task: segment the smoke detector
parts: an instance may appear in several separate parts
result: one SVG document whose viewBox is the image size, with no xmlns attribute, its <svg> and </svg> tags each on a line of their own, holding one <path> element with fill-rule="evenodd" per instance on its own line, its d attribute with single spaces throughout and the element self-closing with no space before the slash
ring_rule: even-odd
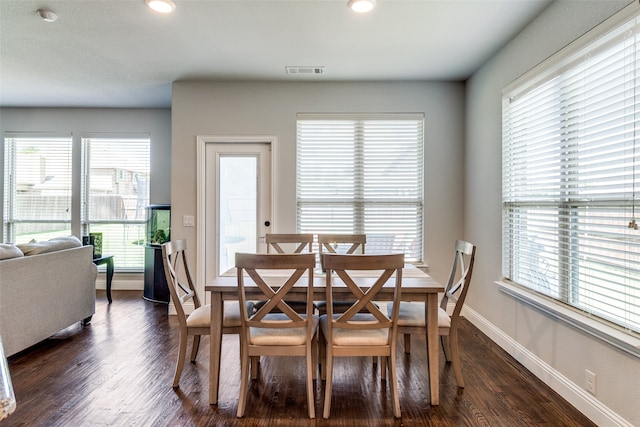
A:
<svg viewBox="0 0 640 427">
<path fill-rule="evenodd" d="M 40 17 L 46 22 L 55 22 L 58 18 L 58 17 L 55 13 L 50 10 L 42 9 L 38 9 L 37 12 Z"/>
</svg>

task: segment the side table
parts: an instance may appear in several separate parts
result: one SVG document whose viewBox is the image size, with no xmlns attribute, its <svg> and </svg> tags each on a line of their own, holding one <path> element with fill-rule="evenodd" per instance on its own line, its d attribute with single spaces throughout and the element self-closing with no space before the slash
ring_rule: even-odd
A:
<svg viewBox="0 0 640 427">
<path fill-rule="evenodd" d="M 106 292 L 107 298 L 109 303 L 112 303 L 111 289 L 112 281 L 114 270 L 114 266 L 113 255 L 106 255 L 93 259 L 93 263 L 97 266 L 104 264 L 106 264 Z"/>
</svg>

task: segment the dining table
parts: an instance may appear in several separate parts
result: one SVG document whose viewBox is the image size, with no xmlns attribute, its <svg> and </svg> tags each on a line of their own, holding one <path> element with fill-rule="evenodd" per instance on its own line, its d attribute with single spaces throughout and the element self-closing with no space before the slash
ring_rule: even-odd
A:
<svg viewBox="0 0 640 427">
<path fill-rule="evenodd" d="M 411 264 L 406 264 L 402 271 L 401 301 L 425 302 L 425 318 L 427 329 L 428 373 L 431 405 L 439 405 L 439 346 L 438 323 L 438 294 L 444 292 L 444 287 L 425 272 Z M 214 406 L 218 401 L 223 328 L 224 300 L 238 300 L 237 272 L 234 267 L 205 284 L 205 291 L 210 293 L 211 320 L 210 325 L 209 403 Z M 365 292 L 376 280 L 381 272 L 375 271 L 356 271 L 350 272 L 356 282 Z M 314 271 L 313 284 L 314 300 L 326 300 L 325 273 L 318 269 Z M 260 270 L 267 284 L 276 288 L 283 278 L 288 278 L 290 271 L 276 270 Z M 353 294 L 334 277 L 332 291 L 334 300 L 348 300 L 353 298 Z M 391 277 L 376 296 L 377 301 L 392 301 L 394 296 L 395 281 Z M 295 285 L 288 293 L 287 299 L 304 301 L 306 294 L 307 280 Z M 245 290 L 248 299 L 265 297 L 247 275 L 245 279 Z"/>
</svg>

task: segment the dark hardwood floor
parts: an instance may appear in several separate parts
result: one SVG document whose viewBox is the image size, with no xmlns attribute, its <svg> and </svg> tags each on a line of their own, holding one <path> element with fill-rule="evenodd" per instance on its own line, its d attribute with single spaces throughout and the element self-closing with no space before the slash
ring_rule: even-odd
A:
<svg viewBox="0 0 640 427">
<path fill-rule="evenodd" d="M 322 382 L 318 381 L 316 388 L 316 420 L 307 419 L 303 363 L 301 358 L 280 358 L 262 359 L 260 379 L 252 384 L 245 417 L 239 420 L 235 417 L 239 385 L 238 335 L 224 335 L 220 398 L 217 406 L 208 405 L 208 337 L 203 339 L 197 363 L 187 363 L 178 389 L 171 388 L 178 340 L 176 317 L 167 315 L 167 306 L 142 300 L 141 292 L 113 291 L 113 304 L 107 304 L 104 292 L 99 291 L 96 312 L 89 326 L 74 325 L 40 344 L 10 358 L 9 365 L 18 404 L 16 412 L 2 422 L 2 426 L 347 426 L 590 426 L 595 425 L 527 371 L 468 322 L 464 322 L 461 332 L 461 362 L 467 387 L 458 390 L 451 367 L 442 360 L 440 406 L 430 407 L 425 365 L 426 355 L 423 339 L 414 337 L 411 355 L 399 354 L 398 376 L 402 419 L 394 420 L 387 390 L 369 358 L 341 358 L 336 361 L 331 420 L 321 419 L 323 393 Z"/>
</svg>

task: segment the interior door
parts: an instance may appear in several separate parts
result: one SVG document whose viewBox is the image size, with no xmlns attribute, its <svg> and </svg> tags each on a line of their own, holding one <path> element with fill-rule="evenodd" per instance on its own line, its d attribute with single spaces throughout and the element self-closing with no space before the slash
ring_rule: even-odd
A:
<svg viewBox="0 0 640 427">
<path fill-rule="evenodd" d="M 272 210 L 271 167 L 271 147 L 269 143 L 211 143 L 206 145 L 206 180 L 205 261 L 205 280 L 213 279 L 234 266 L 235 252 L 265 252 L 266 248 L 263 237 L 270 227 Z"/>
</svg>

